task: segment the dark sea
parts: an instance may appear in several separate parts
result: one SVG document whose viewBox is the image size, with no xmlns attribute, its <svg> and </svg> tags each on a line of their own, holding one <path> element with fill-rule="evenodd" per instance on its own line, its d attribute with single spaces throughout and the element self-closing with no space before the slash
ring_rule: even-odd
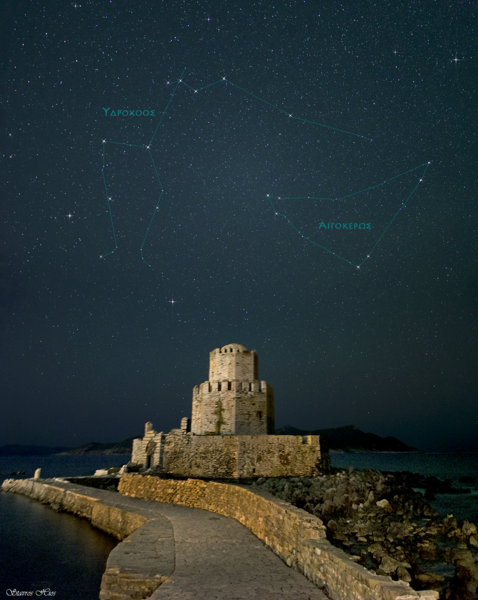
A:
<svg viewBox="0 0 478 600">
<path fill-rule="evenodd" d="M 86 521 L 65 513 L 58 513 L 30 499 L 12 493 L 0 493 L 0 595 L 6 597 L 7 590 L 34 591 L 34 597 L 40 596 L 41 590 L 49 589 L 56 592 L 54 598 L 64 600 L 96 600 L 99 596 L 101 578 L 105 568 L 108 555 L 118 542 L 113 538 L 94 528 Z M 467 519 L 478 524 L 478 453 L 423 454 L 372 453 L 368 454 L 331 454 L 332 466 L 346 469 L 352 468 L 388 471 L 408 471 L 451 480 L 455 486 L 471 489 L 471 493 L 459 495 L 437 495 L 432 504 L 442 515 L 453 514 L 458 520 Z M 41 478 L 90 475 L 97 469 L 123 465 L 128 462 L 130 456 L 94 457 L 70 456 L 48 456 L 44 457 L 0 457 L 0 480 L 10 477 L 11 473 L 26 471 L 21 477 L 32 477 L 36 468 L 42 468 Z M 474 483 L 460 483 L 459 478 L 471 477 Z"/>
<path fill-rule="evenodd" d="M 88 521 L 66 513 L 58 513 L 36 501 L 16 494 L 1 492 L 0 497 L 0 598 L 12 596 L 10 590 L 33 592 L 33 597 L 44 597 L 65 600 L 98 600 L 101 580 L 109 554 L 119 541 L 91 526 Z M 92 475 L 96 469 L 122 465 L 128 462 L 130 456 L 98 457 L 64 456 L 48 456 L 44 457 L 0 457 L 0 481 L 19 471 L 26 471 L 20 478 L 32 477 L 36 468 L 42 468 L 42 477 L 46 478 L 59 476 Z"/>
</svg>

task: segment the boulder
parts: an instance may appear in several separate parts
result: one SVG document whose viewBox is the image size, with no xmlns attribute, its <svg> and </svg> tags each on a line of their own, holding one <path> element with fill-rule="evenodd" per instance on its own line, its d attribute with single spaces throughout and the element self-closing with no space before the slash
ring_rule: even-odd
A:
<svg viewBox="0 0 478 600">
<path fill-rule="evenodd" d="M 400 562 L 394 559 L 387 555 L 382 557 L 379 569 L 382 573 L 378 573 L 381 574 L 390 575 L 397 570 L 399 566 L 402 566 Z"/>
<path fill-rule="evenodd" d="M 451 561 L 454 562 L 459 561 L 457 560 L 473 561 L 473 556 L 471 552 L 472 551 L 461 549 L 452 549 L 451 552 Z"/>
<path fill-rule="evenodd" d="M 380 508 L 387 510 L 388 512 L 392 512 L 393 510 L 390 504 L 387 499 L 383 499 L 376 502 L 376 505 Z"/>
<path fill-rule="evenodd" d="M 405 582 L 409 583 L 412 579 L 409 573 L 406 568 L 402 566 L 398 566 L 396 571 L 398 579 Z"/>
<path fill-rule="evenodd" d="M 478 547 L 478 536 L 474 535 L 471 535 L 469 539 L 469 544 L 474 547 Z"/>
<path fill-rule="evenodd" d="M 477 533 L 477 529 L 475 524 L 465 520 L 462 526 L 462 531 L 464 535 L 469 536 L 474 535 Z"/>
<path fill-rule="evenodd" d="M 445 581 L 444 577 L 438 574 L 434 573 L 422 573 L 415 576 L 415 580 L 420 583 L 423 587 L 428 588 L 437 589 L 441 589 Z"/>
<path fill-rule="evenodd" d="M 456 578 L 460 581 L 466 584 L 466 586 L 470 592 L 475 593 L 477 589 L 478 583 L 478 564 L 476 564 L 470 560 L 461 559 L 456 561 Z"/>
</svg>

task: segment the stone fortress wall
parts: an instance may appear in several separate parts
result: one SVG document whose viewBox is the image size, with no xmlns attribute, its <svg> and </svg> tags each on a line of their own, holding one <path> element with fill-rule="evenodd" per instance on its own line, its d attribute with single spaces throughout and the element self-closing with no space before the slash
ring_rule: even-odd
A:
<svg viewBox="0 0 478 600">
<path fill-rule="evenodd" d="M 162 471 L 164 475 L 177 475 L 187 477 L 229 478 L 270 477 L 293 476 L 308 476 L 318 473 L 318 466 L 322 461 L 319 436 L 283 436 L 249 435 L 199 436 L 179 430 L 172 430 L 166 437 Z"/>
<path fill-rule="evenodd" d="M 189 477 L 224 478 L 261 477 L 314 476 L 328 463 L 328 454 L 322 454 L 319 436 L 275 436 L 273 388 L 265 381 L 259 381 L 258 358 L 256 351 L 249 351 L 241 344 L 228 344 L 209 353 L 209 380 L 193 389 L 191 427 L 188 418 L 182 418 L 180 429 L 174 429 L 168 434 L 155 432 L 151 422 L 146 423 L 144 437 L 133 441 L 132 462 L 146 469 L 154 468 L 156 474 Z"/>
</svg>

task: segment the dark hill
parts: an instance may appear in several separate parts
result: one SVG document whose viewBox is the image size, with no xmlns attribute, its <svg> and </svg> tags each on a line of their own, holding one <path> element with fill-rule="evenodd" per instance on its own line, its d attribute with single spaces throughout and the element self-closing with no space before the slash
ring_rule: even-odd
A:
<svg viewBox="0 0 478 600">
<path fill-rule="evenodd" d="M 67 449 L 66 451 L 60 452 L 57 454 L 66 455 L 77 455 L 96 456 L 119 455 L 124 455 L 131 454 L 132 450 L 132 444 L 134 437 L 132 437 L 118 443 L 99 443 L 93 442 L 74 448 Z M 135 437 L 141 437 L 140 435 Z"/>
<path fill-rule="evenodd" d="M 358 429 L 353 425 L 338 428 L 322 429 L 311 431 L 301 430 L 288 425 L 276 430 L 276 435 L 320 435 L 323 446 L 332 451 L 341 452 L 420 452 L 416 448 L 408 446 L 394 437 L 390 436 L 384 438 L 372 433 L 365 433 Z"/>
</svg>

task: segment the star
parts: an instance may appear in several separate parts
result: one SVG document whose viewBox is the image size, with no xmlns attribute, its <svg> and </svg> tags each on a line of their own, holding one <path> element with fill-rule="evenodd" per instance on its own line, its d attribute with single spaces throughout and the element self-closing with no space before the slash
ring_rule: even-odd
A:
<svg viewBox="0 0 478 600">
<path fill-rule="evenodd" d="M 174 303 L 178 302 L 173 299 L 169 301 L 172 305 L 172 309 L 174 304 Z"/>
<path fill-rule="evenodd" d="M 460 60 L 462 59 L 458 59 L 456 55 L 455 54 L 455 58 L 450 60 L 452 61 L 450 62 L 455 62 L 455 64 Z"/>
<path fill-rule="evenodd" d="M 68 215 L 64 215 L 70 219 L 74 216 L 70 213 Z"/>
</svg>

